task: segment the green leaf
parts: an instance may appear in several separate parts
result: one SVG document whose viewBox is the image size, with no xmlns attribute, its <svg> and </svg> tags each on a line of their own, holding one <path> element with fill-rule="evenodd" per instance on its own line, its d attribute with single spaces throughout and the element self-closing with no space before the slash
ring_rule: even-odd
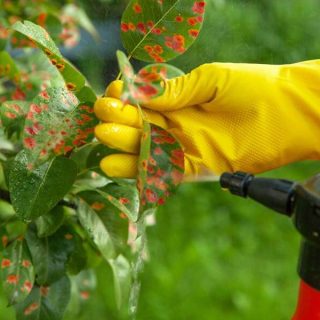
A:
<svg viewBox="0 0 320 320">
<path fill-rule="evenodd" d="M 169 133 L 160 127 L 144 122 L 139 161 L 138 166 L 138 173 L 137 186 L 140 194 L 141 204 L 140 213 L 144 212 L 145 210 L 154 208 L 165 203 L 168 196 L 175 192 L 176 189 L 182 180 L 184 172 L 184 153 L 176 139 Z"/>
<path fill-rule="evenodd" d="M 1 261 L 2 276 L 4 292 L 9 302 L 9 305 L 13 305 L 22 301 L 28 296 L 33 287 L 34 283 L 34 270 L 28 249 L 24 240 L 20 238 L 12 243 L 4 249 L 3 253 L 3 257 Z"/>
<path fill-rule="evenodd" d="M 63 157 L 57 157 L 45 163 L 36 169 L 31 171 L 28 167 L 30 160 L 25 151 L 21 151 L 16 157 L 11 166 L 9 177 L 9 188 L 12 204 L 18 216 L 24 220 L 32 220 L 50 211 L 63 197 L 69 190 L 75 181 L 77 170 L 75 163 L 71 160 Z"/>
<path fill-rule="evenodd" d="M 41 92 L 39 96 L 34 99 L 27 116 L 26 120 L 23 140 L 25 148 L 29 150 L 32 157 L 35 164 L 43 162 L 55 155 L 65 154 L 78 147 L 92 140 L 94 127 L 99 121 L 95 118 L 92 104 L 80 104 L 77 98 L 70 92 L 63 88 L 51 88 Z"/>
<path fill-rule="evenodd" d="M 35 223 L 37 227 L 37 233 L 40 238 L 49 236 L 53 234 L 60 228 L 63 223 L 64 219 L 64 211 L 63 207 L 58 205 L 59 206 L 54 207 L 52 210 L 41 216 L 35 220 Z"/>
<path fill-rule="evenodd" d="M 49 286 L 35 286 L 29 296 L 21 303 L 15 306 L 17 320 L 61 320 L 68 304 L 70 299 L 70 280 L 65 276 L 58 281 Z"/>
<path fill-rule="evenodd" d="M 80 237 L 75 231 L 73 234 L 74 248 L 69 258 L 67 267 L 68 273 L 73 275 L 77 274 L 87 267 L 87 254 L 85 249 L 83 245 L 83 241 Z"/>
<path fill-rule="evenodd" d="M 112 204 L 104 197 L 95 191 L 85 191 L 78 194 L 79 197 L 85 200 L 96 213 L 107 230 L 115 249 L 117 252 L 122 251 L 126 248 L 128 237 L 128 220 L 127 216 Z"/>
<path fill-rule="evenodd" d="M 107 228 L 100 217 L 84 200 L 80 198 L 77 203 L 78 204 L 78 208 L 77 212 L 79 220 L 81 224 L 86 231 L 88 235 L 94 243 L 101 253 L 103 257 L 107 260 L 114 257 L 115 253 L 115 249 L 109 232 Z"/>
<path fill-rule="evenodd" d="M 163 80 L 169 79 L 183 75 L 182 71 L 175 67 L 170 65 L 161 63 L 148 65 L 140 70 L 136 76 L 129 60 L 123 52 L 117 51 L 117 56 L 120 69 L 123 76 L 124 86 L 121 98 L 124 103 L 141 104 L 146 104 L 149 100 L 157 97 L 163 94 L 165 89 L 163 85 Z"/>
<path fill-rule="evenodd" d="M 68 261 L 75 247 L 74 238 L 74 232 L 70 227 L 63 226 L 55 233 L 51 236 L 43 238 L 38 238 L 36 228 L 34 224 L 31 224 L 28 229 L 26 236 L 27 243 L 30 251 L 35 269 L 36 277 L 36 282 L 41 285 L 49 285 L 57 281 L 65 275 Z"/>
<path fill-rule="evenodd" d="M 65 80 L 66 86 L 69 90 L 75 92 L 76 96 L 85 85 L 86 81 L 84 76 L 69 62 L 62 56 L 59 50 L 51 38 L 46 30 L 39 26 L 29 21 L 26 21 L 23 23 L 19 21 L 15 23 L 12 27 L 12 29 L 26 36 L 27 38 L 32 40 L 39 48 L 45 52 L 51 62 L 59 71 Z M 87 87 L 91 94 L 87 97 L 95 97 L 95 95 L 91 88 Z M 92 103 L 95 99 L 91 101 Z M 86 102 L 89 100 L 85 100 Z"/>
<path fill-rule="evenodd" d="M 131 0 L 123 14 L 121 22 L 121 35 L 122 41 L 129 54 L 129 55 L 141 60 L 149 62 L 164 62 L 174 58 L 183 53 L 187 50 L 197 37 L 202 26 L 206 1 L 184 0 L 161 0 L 157 1 L 143 0 Z"/>
<path fill-rule="evenodd" d="M 131 270 L 130 265 L 127 259 L 123 255 L 119 255 L 116 259 L 111 259 L 108 261 L 111 267 L 113 272 L 115 291 L 115 296 L 118 309 L 120 309 L 128 303 L 129 293 L 130 293 L 131 279 Z"/>
</svg>

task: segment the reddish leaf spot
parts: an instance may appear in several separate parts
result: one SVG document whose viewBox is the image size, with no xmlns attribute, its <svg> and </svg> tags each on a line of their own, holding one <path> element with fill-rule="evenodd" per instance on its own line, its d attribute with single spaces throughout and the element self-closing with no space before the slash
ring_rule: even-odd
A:
<svg viewBox="0 0 320 320">
<path fill-rule="evenodd" d="M 71 240 L 73 237 L 73 235 L 69 233 L 68 233 L 64 235 L 65 239 L 67 240 Z"/>
<path fill-rule="evenodd" d="M 6 281 L 6 282 L 10 284 L 15 284 L 15 286 L 18 282 L 18 276 L 13 274 L 9 275 L 8 274 Z"/>
<path fill-rule="evenodd" d="M 2 269 L 10 267 L 11 263 L 11 260 L 4 258 L 1 263 L 1 267 Z"/>
<path fill-rule="evenodd" d="M 85 300 L 89 299 L 90 295 L 91 294 L 87 291 L 81 291 L 80 294 L 81 298 Z"/>
<path fill-rule="evenodd" d="M 66 87 L 69 88 L 67 89 L 71 91 L 75 90 L 76 86 L 74 83 L 73 83 L 70 82 L 66 84 Z"/>
<path fill-rule="evenodd" d="M 105 206 L 105 204 L 100 202 L 95 202 L 91 204 L 91 208 L 98 211 L 102 210 Z"/>
<path fill-rule="evenodd" d="M 121 219 L 127 219 L 127 216 L 124 212 L 120 212 L 119 215 Z"/>
<path fill-rule="evenodd" d="M 44 51 L 47 56 L 50 56 L 54 54 L 49 50 L 49 49 L 45 48 Z"/>
<path fill-rule="evenodd" d="M 26 308 L 25 307 L 24 314 L 25 315 L 30 315 L 31 313 L 39 308 L 39 304 L 35 302 L 31 304 Z"/>
<path fill-rule="evenodd" d="M 199 23 L 197 18 L 193 17 L 191 17 L 187 19 L 189 25 L 192 26 L 193 26 Z"/>
<path fill-rule="evenodd" d="M 14 100 L 24 100 L 26 99 L 26 95 L 25 94 L 21 89 L 17 88 L 16 89 L 13 93 L 12 96 L 13 101 Z"/>
<path fill-rule="evenodd" d="M 171 173 L 171 177 L 174 185 L 178 185 L 182 181 L 183 177 L 183 173 L 180 171 L 176 169 L 173 169 Z"/>
<path fill-rule="evenodd" d="M 188 32 L 190 36 L 194 37 L 195 39 L 199 34 L 199 30 L 194 29 L 190 29 Z"/>
<path fill-rule="evenodd" d="M 36 143 L 34 139 L 30 137 L 28 137 L 24 139 L 24 146 L 29 149 L 33 149 L 36 145 Z"/>
<path fill-rule="evenodd" d="M 47 100 L 49 100 L 50 97 L 49 96 L 46 90 L 42 90 L 44 91 L 40 92 L 39 96 Z"/>
<path fill-rule="evenodd" d="M 129 27 L 127 23 L 121 23 L 121 31 L 125 32 L 129 31 Z"/>
<path fill-rule="evenodd" d="M 151 30 L 151 33 L 159 35 L 163 32 L 162 31 L 160 28 L 155 28 Z"/>
<path fill-rule="evenodd" d="M 138 14 L 142 12 L 142 8 L 140 4 L 136 3 L 133 5 L 133 8 L 134 12 Z"/>
<path fill-rule="evenodd" d="M 203 14 L 205 9 L 205 5 L 206 5 L 205 1 L 195 1 L 195 2 L 192 8 L 193 12 L 201 14 Z"/>
<path fill-rule="evenodd" d="M 30 267 L 31 266 L 31 262 L 28 260 L 23 260 L 22 262 L 22 266 L 26 268 Z"/>
<path fill-rule="evenodd" d="M 179 34 L 175 34 L 174 36 L 170 37 L 165 37 L 165 45 L 173 50 L 177 52 L 182 53 L 186 50 L 185 47 L 185 39 L 183 35 Z"/>
<path fill-rule="evenodd" d="M 65 66 L 65 64 L 63 63 L 57 63 L 56 65 L 57 69 L 61 72 L 64 70 Z"/>
<path fill-rule="evenodd" d="M 163 150 L 159 147 L 156 147 L 153 152 L 154 152 L 155 155 L 162 155 L 163 154 Z"/>
<path fill-rule="evenodd" d="M 175 21 L 180 23 L 184 21 L 184 18 L 183 17 L 179 15 L 180 16 L 176 16 L 175 19 Z"/>
<path fill-rule="evenodd" d="M 145 195 L 148 202 L 152 203 L 156 203 L 158 199 L 158 197 L 156 193 L 152 190 L 148 188 L 145 191 Z"/>
<path fill-rule="evenodd" d="M 147 32 L 146 28 L 144 24 L 145 23 L 139 22 L 137 24 L 137 28 L 141 33 L 146 34 Z"/>
<path fill-rule="evenodd" d="M 126 204 L 130 203 L 130 200 L 128 198 L 122 197 L 119 199 L 119 202 L 122 204 Z"/>
<path fill-rule="evenodd" d="M 7 118 L 14 119 L 18 116 L 17 115 L 11 112 L 5 112 L 5 115 Z"/>
<path fill-rule="evenodd" d="M 22 292 L 27 291 L 25 292 L 30 293 L 32 289 L 33 285 L 29 280 L 27 280 L 23 283 L 23 287 L 21 289 Z"/>
<path fill-rule="evenodd" d="M 143 85 L 138 88 L 138 91 L 147 97 L 151 97 L 157 94 L 158 93 L 158 89 L 153 86 L 146 84 L 147 85 Z"/>
<path fill-rule="evenodd" d="M 136 29 L 136 27 L 133 23 L 129 22 L 128 25 L 129 30 L 131 31 L 135 31 Z"/>
<path fill-rule="evenodd" d="M 47 296 L 49 291 L 49 287 L 47 286 L 41 286 L 40 288 L 40 292 L 41 296 L 47 297 L 45 296 Z"/>
<path fill-rule="evenodd" d="M 165 199 L 162 197 L 160 198 L 159 199 L 157 203 L 159 205 L 163 205 L 165 203 Z"/>
</svg>

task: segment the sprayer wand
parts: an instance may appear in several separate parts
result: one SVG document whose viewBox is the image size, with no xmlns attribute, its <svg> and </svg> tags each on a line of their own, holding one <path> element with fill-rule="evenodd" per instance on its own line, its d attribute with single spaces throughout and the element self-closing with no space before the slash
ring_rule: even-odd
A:
<svg viewBox="0 0 320 320">
<path fill-rule="evenodd" d="M 277 212 L 292 218 L 295 226 L 298 231 L 303 237 L 301 247 L 298 268 L 298 273 L 301 279 L 300 290 L 297 308 L 292 320 L 320 320 L 320 174 L 313 177 L 305 183 L 300 184 L 287 180 L 255 177 L 251 174 L 240 172 L 233 173 L 223 173 L 220 178 L 220 184 L 222 188 L 228 190 L 235 195 L 246 198 L 250 198 Z"/>
</svg>

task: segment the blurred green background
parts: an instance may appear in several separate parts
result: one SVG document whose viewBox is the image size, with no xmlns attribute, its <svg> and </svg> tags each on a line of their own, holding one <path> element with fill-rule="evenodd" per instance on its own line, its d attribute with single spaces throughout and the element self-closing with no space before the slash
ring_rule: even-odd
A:
<svg viewBox="0 0 320 320">
<path fill-rule="evenodd" d="M 289 220 L 247 200 L 239 199 L 221 191 L 216 183 L 195 183 L 183 185 L 176 196 L 157 212 L 157 224 L 148 230 L 150 257 L 143 274 L 138 320 L 187 320 L 191 319 L 208 320 L 252 320 L 289 319 L 295 307 L 298 284 L 296 268 L 299 246 L 299 237 Z M 187 71 L 202 63 L 218 61 L 280 64 L 319 58 L 320 48 L 320 4 L 318 0 L 207 0 L 208 5 L 204 27 L 199 40 L 186 54 L 171 63 Z M 102 40 L 100 44 L 96 44 L 84 33 L 82 43 L 76 49 L 64 52 L 85 74 L 98 92 L 103 92 L 104 87 L 116 76 L 115 50 L 121 47 L 119 36 L 119 18 L 126 1 L 99 0 L 83 1 L 83 4 L 99 29 Z M 97 319 L 120 319 L 115 306 L 111 273 L 108 266 L 100 265 L 98 275 L 98 290 L 78 320 Z M 319 171 L 319 163 L 310 161 L 288 166 L 265 174 L 274 177 L 303 180 Z M 7 310 L 5 298 L 0 297 L 0 319 L 14 319 L 13 312 Z"/>
</svg>

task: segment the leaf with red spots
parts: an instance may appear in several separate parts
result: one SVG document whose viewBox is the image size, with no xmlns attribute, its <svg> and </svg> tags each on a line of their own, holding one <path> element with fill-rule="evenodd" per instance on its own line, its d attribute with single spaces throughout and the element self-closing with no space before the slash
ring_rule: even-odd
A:
<svg viewBox="0 0 320 320">
<path fill-rule="evenodd" d="M 77 202 L 78 209 L 77 210 L 77 215 L 79 219 L 80 223 L 87 233 L 89 238 L 90 238 L 106 260 L 113 258 L 115 255 L 115 248 L 110 234 L 108 230 L 100 216 L 97 211 L 95 211 L 83 198 L 79 198 Z"/>
<path fill-rule="evenodd" d="M 74 232 L 72 228 L 68 226 L 63 226 L 56 232 L 49 237 L 39 238 L 37 234 L 37 230 L 35 224 L 30 224 L 26 236 L 27 244 L 31 254 L 36 274 L 37 284 L 44 285 L 49 285 L 59 280 L 66 274 L 68 262 L 75 247 Z"/>
<path fill-rule="evenodd" d="M 70 303 L 69 303 L 67 311 L 68 318 L 72 319 L 76 319 L 80 312 L 84 311 L 84 309 L 87 305 L 90 300 L 94 299 L 94 290 L 96 289 L 97 283 L 95 272 L 93 269 L 87 269 L 82 271 L 76 276 L 72 276 L 70 279 L 72 283 L 72 287 Z"/>
<path fill-rule="evenodd" d="M 36 320 L 61 320 L 63 316 L 70 299 L 70 293 L 71 289 L 69 277 L 64 276 L 59 280 L 55 282 L 49 286 L 41 286 L 35 285 L 33 289 L 27 298 L 22 302 L 16 305 L 15 306 L 17 319 Z"/>
<path fill-rule="evenodd" d="M 85 85 L 86 81 L 85 77 L 69 62 L 63 57 L 54 42 L 51 38 L 46 30 L 39 26 L 29 21 L 26 21 L 23 23 L 19 21 L 15 23 L 12 27 L 12 29 L 22 34 L 34 42 L 37 47 L 43 51 L 51 62 L 57 69 L 61 74 L 65 81 L 66 86 L 68 90 L 73 91 L 77 95 Z M 93 91 L 90 87 L 89 89 L 91 92 L 91 96 L 95 96 Z M 87 102 L 87 100 L 81 102 Z"/>
<path fill-rule="evenodd" d="M 174 58 L 183 53 L 188 49 L 197 37 L 202 26 L 206 3 L 205 1 L 185 0 L 166 0 L 162 1 L 138 0 L 131 0 L 123 14 L 121 22 L 121 36 L 124 46 L 127 50 L 129 55 L 141 60 L 149 62 L 164 62 Z"/>
<path fill-rule="evenodd" d="M 34 269 L 28 249 L 25 240 L 21 239 L 16 240 L 3 250 L 3 255 L 1 261 L 1 270 L 4 292 L 7 298 L 10 305 L 16 304 L 24 300 L 28 296 L 32 289 L 34 284 L 35 275 L 34 274 Z"/>
<path fill-rule="evenodd" d="M 108 234 L 112 243 L 113 247 L 116 252 L 121 252 L 126 249 L 127 242 L 128 236 L 128 219 L 121 214 L 122 212 L 113 205 L 104 197 L 96 191 L 85 191 L 78 194 L 78 196 L 84 200 L 91 208 L 94 212 L 94 215 L 97 215 L 97 219 L 102 223 Z M 82 224 L 86 223 L 84 214 L 82 212 L 80 220 Z M 93 242 L 97 242 L 97 245 L 99 249 L 98 238 Z M 90 231 L 87 227 L 83 227 L 89 232 Z"/>
<path fill-rule="evenodd" d="M 155 125 L 144 122 L 143 133 L 141 141 L 141 145 L 138 169 L 137 185 L 140 196 L 140 213 L 142 213 L 146 210 L 154 208 L 165 203 L 166 199 L 175 191 L 182 180 L 184 172 L 184 154 L 182 149 L 176 139 L 169 133 L 165 130 Z"/>
<path fill-rule="evenodd" d="M 25 149 L 29 151 L 32 164 L 39 164 L 57 155 L 65 154 L 77 147 L 89 142 L 93 139 L 93 130 L 98 121 L 94 115 L 92 103 L 80 104 L 75 95 L 63 88 L 51 88 L 41 92 L 38 97 L 34 99 L 27 114 L 24 131 L 24 137 L 23 141 Z"/>
<path fill-rule="evenodd" d="M 124 83 L 123 92 L 121 98 L 124 103 L 141 104 L 147 103 L 151 99 L 161 95 L 164 91 L 163 80 L 172 78 L 183 75 L 182 71 L 175 67 L 167 64 L 160 63 L 148 65 L 140 70 L 136 76 L 128 59 L 124 53 L 118 50 L 117 54 L 119 66 L 122 74 Z"/>
<path fill-rule="evenodd" d="M 56 206 L 58 202 L 62 199 L 72 186 L 76 178 L 77 170 L 75 163 L 71 160 L 63 157 L 57 157 L 43 164 L 33 171 L 29 169 L 30 159 L 25 151 L 21 151 L 10 165 L 9 178 L 9 188 L 12 205 L 20 219 L 27 221 L 33 220 L 46 213 Z"/>
</svg>

